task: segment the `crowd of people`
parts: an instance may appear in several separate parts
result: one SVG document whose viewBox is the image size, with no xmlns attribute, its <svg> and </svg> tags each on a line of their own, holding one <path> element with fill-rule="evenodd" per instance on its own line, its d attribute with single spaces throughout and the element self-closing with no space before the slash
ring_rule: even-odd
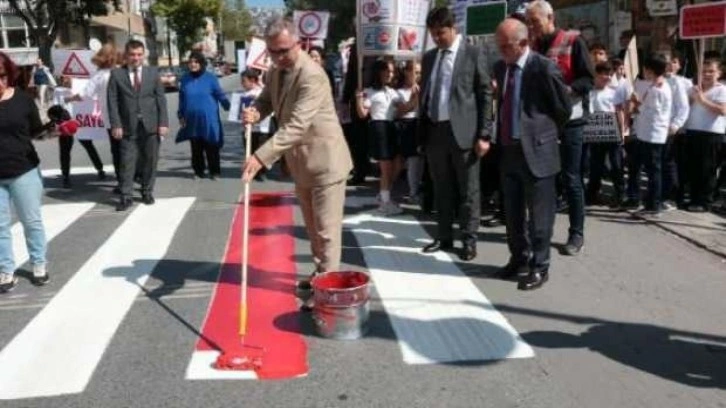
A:
<svg viewBox="0 0 726 408">
<path fill-rule="evenodd" d="M 464 262 L 477 256 L 477 235 L 484 209 L 493 214 L 486 225 L 506 224 L 510 260 L 498 273 L 503 278 L 517 277 L 519 290 L 539 289 L 549 278 L 551 241 L 556 211 L 567 212 L 569 225 L 564 253 L 576 257 L 585 245 L 585 218 L 587 206 L 607 204 L 615 210 L 630 209 L 652 216 L 677 208 L 696 212 L 720 209 L 713 206 L 726 177 L 726 93 L 720 61 L 709 54 L 693 80 L 679 75 L 684 61 L 676 52 L 644 56 L 638 78 L 629 78 L 621 51 L 615 58 L 603 44 L 587 44 L 579 32 L 557 28 L 552 7 L 546 0 L 535 0 L 500 24 L 494 37 L 500 57 L 495 63 L 456 30 L 454 16 L 448 8 L 433 8 L 425 21 L 435 46 L 418 61 L 383 58 L 364 62 L 364 78 L 358 78 L 357 55 L 351 55 L 344 83 L 339 83 L 325 66 L 324 50 L 313 46 L 304 53 L 293 23 L 282 18 L 271 22 L 264 35 L 273 66 L 265 74 L 250 68 L 240 74 L 242 122 L 252 127 L 252 156 L 243 165 L 243 180 L 264 180 L 264 172 L 280 159 L 293 179 L 310 242 L 316 270 L 298 286 L 309 290 L 311 276 L 339 268 L 345 186 L 363 183 L 377 165 L 378 214 L 393 217 L 404 212 L 399 203 L 405 201 L 435 215 L 438 226 L 433 240 L 421 252 L 455 251 Z M 72 94 L 63 77 L 54 104 L 62 106 L 89 98 L 99 102 L 110 139 L 119 196 L 117 211 L 131 208 L 134 182 L 141 184 L 141 202 L 152 205 L 160 142 L 168 132 L 166 99 L 156 68 L 144 65 L 144 44 L 131 40 L 121 58 L 110 45 L 101 49 L 93 60 L 98 69 L 82 93 Z M 36 283 L 48 282 L 40 212 L 38 160 L 30 138 L 45 130 L 39 120 L 37 106 L 21 92 L 14 92 L 13 63 L 1 53 L 0 158 L 3 163 L 0 179 L 0 291 L 10 290 L 16 283 L 9 232 L 11 200 L 24 209 L 18 213 L 27 235 Z M 192 171 L 196 178 L 217 179 L 221 174 L 220 153 L 225 137 L 219 111 L 232 105 L 215 76 L 207 72 L 204 54 L 191 52 L 187 72 L 180 81 L 177 142 L 190 141 Z M 613 118 L 612 138 L 589 140 L 588 128 L 598 114 Z M 70 152 L 74 137 L 59 137 L 64 187 L 70 187 Z M 103 166 L 91 141 L 81 141 L 102 179 Z M 40 61 L 32 78 L 36 85 L 47 84 L 49 74 Z M 404 190 L 394 188 L 405 171 Z M 640 190 L 644 173 L 647 180 L 644 196 Z M 9 110 L 18 110 L 13 120 L 6 120 Z M 606 177 L 613 188 L 603 188 Z"/>
</svg>

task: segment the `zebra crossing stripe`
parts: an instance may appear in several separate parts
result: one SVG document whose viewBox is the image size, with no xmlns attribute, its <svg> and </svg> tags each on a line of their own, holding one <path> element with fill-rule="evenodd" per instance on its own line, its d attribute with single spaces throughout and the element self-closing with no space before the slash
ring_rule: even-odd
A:
<svg viewBox="0 0 726 408">
<path fill-rule="evenodd" d="M 393 327 L 405 362 L 409 364 L 429 364 L 534 357 L 534 352 L 531 348 L 462 271 L 456 265 L 449 254 L 441 253 L 425 255 L 420 252 L 420 240 L 429 236 L 413 217 L 406 216 L 386 218 L 368 214 L 360 214 L 346 219 L 345 223 L 354 235 L 361 249 L 376 289 Z"/>
<path fill-rule="evenodd" d="M 68 203 L 66 204 L 60 204 L 46 205 L 41 208 L 42 217 L 45 229 L 46 237 L 46 241 L 49 242 L 80 218 L 87 212 L 94 207 L 95 203 Z M 13 245 L 13 250 L 16 268 L 28 262 L 29 257 L 25 241 L 25 237 L 22 226 L 19 222 L 11 226 L 11 233 Z"/>
<path fill-rule="evenodd" d="M 36 316 L 0 353 L 0 396 L 1 400 L 53 396 L 83 392 L 105 350 L 156 264 L 164 257 L 178 227 L 194 202 L 194 198 L 159 199 L 154 206 L 138 206 L 45 307 Z"/>
<path fill-rule="evenodd" d="M 83 174 L 85 175 L 92 174 L 96 174 L 97 170 L 93 167 L 73 167 L 69 170 L 71 175 L 79 175 Z M 61 169 L 41 169 L 41 174 L 43 178 L 51 178 L 60 176 L 62 173 Z M 104 172 L 111 174 L 115 171 L 113 165 L 107 165 L 103 167 Z"/>
</svg>

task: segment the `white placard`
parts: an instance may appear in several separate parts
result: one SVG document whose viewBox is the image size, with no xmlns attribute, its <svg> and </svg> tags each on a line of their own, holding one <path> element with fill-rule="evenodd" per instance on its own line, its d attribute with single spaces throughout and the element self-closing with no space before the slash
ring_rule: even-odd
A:
<svg viewBox="0 0 726 408">
<path fill-rule="evenodd" d="M 236 49 L 237 55 L 238 71 L 240 74 L 245 71 L 247 66 L 246 64 L 247 58 L 247 54 L 245 49 L 238 49 L 237 51 Z"/>
<path fill-rule="evenodd" d="M 424 50 L 424 44 L 427 40 L 427 32 L 425 24 L 426 17 L 431 6 L 431 0 L 358 0 L 358 9 L 359 33 L 360 44 L 358 44 L 360 54 L 364 56 L 373 56 L 390 55 L 405 58 L 419 57 Z"/>
<path fill-rule="evenodd" d="M 76 138 L 80 140 L 101 140 L 109 138 L 103 118 L 101 105 L 101 101 L 98 101 L 93 98 L 85 98 L 84 100 L 72 103 L 72 109 L 69 110 L 74 118 L 80 125 L 76 134 Z M 87 79 L 74 78 L 72 81 L 72 93 L 77 95 L 82 94 L 88 82 Z"/>
<path fill-rule="evenodd" d="M 250 43 L 246 61 L 246 67 L 258 69 L 266 72 L 270 67 L 271 63 L 266 47 L 266 42 L 258 38 L 253 38 Z"/>
<path fill-rule="evenodd" d="M 96 66 L 91 62 L 94 52 L 90 50 L 79 50 L 53 49 L 51 55 L 54 68 L 54 75 L 59 76 L 63 75 L 68 76 L 82 78 L 87 78 L 97 71 Z"/>
<path fill-rule="evenodd" d="M 228 121 L 232 122 L 241 123 L 241 113 L 244 108 L 252 105 L 255 99 L 253 96 L 247 96 L 240 92 L 236 92 L 231 95 L 231 104 L 228 116 Z M 271 117 L 269 116 L 252 127 L 254 132 L 269 133 Z"/>
<path fill-rule="evenodd" d="M 308 38 L 323 39 L 327 38 L 330 13 L 326 11 L 294 11 L 293 18 L 295 26 L 299 36 L 303 38 Z"/>
</svg>

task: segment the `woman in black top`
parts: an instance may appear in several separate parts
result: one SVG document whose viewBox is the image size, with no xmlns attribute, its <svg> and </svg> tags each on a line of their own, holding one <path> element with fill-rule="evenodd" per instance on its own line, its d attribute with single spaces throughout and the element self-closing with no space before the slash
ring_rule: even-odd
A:
<svg viewBox="0 0 726 408">
<path fill-rule="evenodd" d="M 8 292 L 16 286 L 18 280 L 14 275 L 15 265 L 11 235 L 11 202 L 25 231 L 26 243 L 33 270 L 32 282 L 37 285 L 46 284 L 49 279 L 46 267 L 46 242 L 45 231 L 41 215 L 41 206 L 43 191 L 42 181 L 39 169 L 39 159 L 31 139 L 49 135 L 53 130 L 53 125 L 43 126 L 34 100 L 28 95 L 15 87 L 19 70 L 6 54 L 0 52 L 0 293 Z"/>
</svg>

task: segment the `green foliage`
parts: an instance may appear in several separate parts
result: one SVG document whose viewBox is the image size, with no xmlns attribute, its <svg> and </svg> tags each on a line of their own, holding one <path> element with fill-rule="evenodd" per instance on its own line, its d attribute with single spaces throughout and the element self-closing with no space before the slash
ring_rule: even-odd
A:
<svg viewBox="0 0 726 408">
<path fill-rule="evenodd" d="M 7 0 L 10 6 L 16 14 L 22 18 L 28 26 L 30 35 L 38 46 L 40 57 L 49 64 L 51 64 L 51 48 L 58 35 L 60 27 L 69 23 L 80 25 L 86 34 L 88 30 L 88 21 L 89 17 L 106 15 L 112 10 L 119 10 L 122 0 Z"/>
<path fill-rule="evenodd" d="M 177 46 L 181 54 L 191 49 L 192 45 L 198 41 L 201 37 L 201 31 L 206 25 L 205 17 L 217 17 L 222 9 L 222 0 L 157 0 L 152 7 L 152 11 L 157 15 L 168 19 L 168 25 L 177 33 Z"/>
<path fill-rule="evenodd" d="M 227 6 L 222 12 L 222 35 L 224 40 L 242 41 L 248 39 L 253 21 L 252 17 L 247 8 L 244 0 L 237 0 L 232 3 L 227 2 Z"/>
</svg>

